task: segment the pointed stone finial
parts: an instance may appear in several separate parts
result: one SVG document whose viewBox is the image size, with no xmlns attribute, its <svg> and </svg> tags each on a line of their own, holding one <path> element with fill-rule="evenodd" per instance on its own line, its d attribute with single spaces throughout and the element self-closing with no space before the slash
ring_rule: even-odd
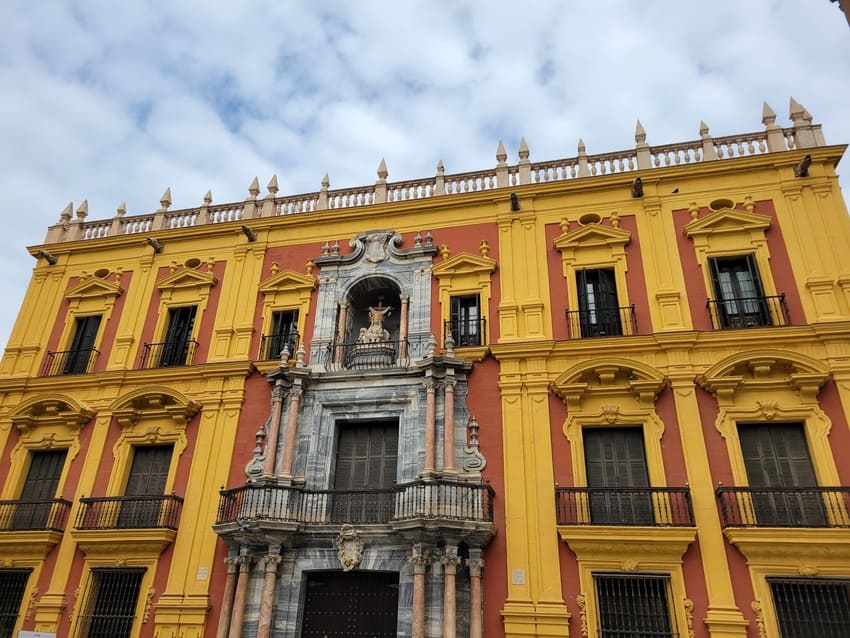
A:
<svg viewBox="0 0 850 638">
<path fill-rule="evenodd" d="M 497 148 L 496 156 L 497 162 L 501 165 L 506 163 L 507 157 L 507 153 L 502 140 L 499 140 Z"/>
<path fill-rule="evenodd" d="M 260 193 L 260 189 L 259 185 L 258 178 L 255 176 L 250 185 L 248 190 L 251 199 L 256 199 Z"/>
<path fill-rule="evenodd" d="M 83 220 L 88 214 L 88 204 L 87 200 L 83 200 L 83 201 L 78 208 L 76 212 L 77 219 Z"/>
<path fill-rule="evenodd" d="M 641 144 L 646 142 L 646 132 L 642 124 L 638 118 L 636 123 L 635 136 L 635 142 Z"/>
<path fill-rule="evenodd" d="M 454 339 L 450 330 L 449 330 L 445 340 L 445 352 L 447 357 L 451 358 L 455 358 L 455 349 L 456 343 Z"/>
<path fill-rule="evenodd" d="M 172 202 L 172 197 L 170 187 L 167 187 L 160 199 L 161 206 L 163 211 L 165 211 L 171 206 Z"/>
<path fill-rule="evenodd" d="M 518 151 L 518 155 L 521 160 L 527 160 L 529 157 L 530 151 L 529 153 L 529 148 L 524 137 L 522 137 L 519 146 Z"/>
<path fill-rule="evenodd" d="M 701 121 L 699 130 L 702 141 L 702 159 L 705 161 L 716 160 L 718 158 L 713 138 L 710 134 L 708 125 L 703 121 Z"/>
<path fill-rule="evenodd" d="M 445 171 L 444 164 L 442 160 L 439 160 L 437 164 L 437 174 L 440 175 L 444 175 Z"/>
<path fill-rule="evenodd" d="M 204 205 L 208 206 L 212 203 L 212 199 L 211 190 L 208 190 L 203 197 Z"/>
<path fill-rule="evenodd" d="M 60 214 L 60 221 L 65 222 L 69 222 L 73 214 L 73 202 L 69 202 L 67 206 L 63 210 Z"/>
<path fill-rule="evenodd" d="M 709 135 L 709 128 L 707 124 L 703 121 L 702 120 L 700 121 L 700 125 L 699 132 L 701 137 L 705 137 Z"/>
<path fill-rule="evenodd" d="M 278 184 L 278 180 L 276 174 L 274 174 L 270 180 L 267 185 L 267 190 L 270 195 L 275 196 L 279 189 Z"/>
<path fill-rule="evenodd" d="M 116 217 L 123 218 L 126 214 L 126 204 L 127 203 L 123 202 L 117 207 L 116 212 Z"/>
<path fill-rule="evenodd" d="M 435 356 L 437 347 L 437 343 L 435 338 L 433 334 L 431 334 L 426 346 L 426 357 L 431 357 Z"/>
<path fill-rule="evenodd" d="M 805 108 L 791 96 L 790 98 L 789 113 L 789 117 L 792 121 L 796 121 L 798 119 L 802 119 L 805 112 Z"/>
<path fill-rule="evenodd" d="M 377 170 L 377 174 L 380 180 L 386 180 L 388 173 L 387 167 L 384 159 L 382 158 Z"/>
<path fill-rule="evenodd" d="M 323 178 L 321 184 L 323 190 L 327 190 L 329 187 L 330 182 L 329 181 L 329 175 L 326 173 Z"/>
<path fill-rule="evenodd" d="M 579 154 L 585 154 L 586 152 L 586 146 L 582 138 L 579 138 L 578 143 L 577 150 Z"/>
<path fill-rule="evenodd" d="M 299 346 L 296 352 L 296 367 L 302 368 L 306 367 L 306 350 L 304 345 L 302 341 Z"/>
<path fill-rule="evenodd" d="M 314 260 L 310 259 L 306 262 L 305 266 L 306 274 L 308 275 L 312 275 L 315 265 Z"/>
<path fill-rule="evenodd" d="M 769 126 L 774 125 L 777 115 L 766 101 L 763 103 L 762 118 L 762 122 L 765 126 Z"/>
</svg>

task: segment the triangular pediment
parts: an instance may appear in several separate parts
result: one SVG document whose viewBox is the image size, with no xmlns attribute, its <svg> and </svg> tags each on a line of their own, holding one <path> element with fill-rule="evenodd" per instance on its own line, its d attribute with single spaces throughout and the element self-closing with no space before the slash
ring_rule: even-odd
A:
<svg viewBox="0 0 850 638">
<path fill-rule="evenodd" d="M 769 228 L 772 220 L 767 216 L 733 209 L 726 208 L 715 211 L 706 216 L 691 222 L 684 227 L 684 234 L 689 237 L 717 233 L 748 233 L 754 231 L 763 231 Z"/>
<path fill-rule="evenodd" d="M 589 224 L 557 237 L 553 243 L 555 248 L 559 250 L 573 249 L 589 247 L 625 245 L 631 240 L 631 233 L 621 229 L 599 224 Z"/>
<path fill-rule="evenodd" d="M 178 270 L 158 282 L 159 290 L 204 287 L 208 288 L 217 284 L 217 278 L 210 273 L 187 268 Z"/>
<path fill-rule="evenodd" d="M 124 291 L 122 287 L 115 283 L 96 277 L 91 277 L 81 282 L 67 291 L 65 297 L 69 299 L 93 298 L 104 297 L 116 297 L 121 295 Z"/>
<path fill-rule="evenodd" d="M 317 287 L 317 281 L 314 277 L 289 270 L 284 270 L 268 278 L 259 284 L 259 291 L 265 293 L 287 291 L 311 290 Z"/>
<path fill-rule="evenodd" d="M 469 253 L 460 253 L 432 267 L 432 272 L 437 277 L 448 275 L 456 275 L 478 273 L 490 273 L 494 271 L 496 267 L 496 261 L 487 257 L 479 256 Z"/>
</svg>

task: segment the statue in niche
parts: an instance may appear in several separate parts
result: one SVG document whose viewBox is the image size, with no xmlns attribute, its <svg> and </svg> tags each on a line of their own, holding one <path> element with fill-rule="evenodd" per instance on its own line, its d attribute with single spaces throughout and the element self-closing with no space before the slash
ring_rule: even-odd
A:
<svg viewBox="0 0 850 638">
<path fill-rule="evenodd" d="M 369 318 L 370 324 L 368 328 L 361 328 L 357 342 L 360 343 L 384 343 L 390 341 L 390 335 L 388 331 L 383 328 L 383 323 L 393 309 L 392 307 L 382 305 L 383 298 L 379 298 L 379 304 L 375 307 L 369 307 Z"/>
</svg>

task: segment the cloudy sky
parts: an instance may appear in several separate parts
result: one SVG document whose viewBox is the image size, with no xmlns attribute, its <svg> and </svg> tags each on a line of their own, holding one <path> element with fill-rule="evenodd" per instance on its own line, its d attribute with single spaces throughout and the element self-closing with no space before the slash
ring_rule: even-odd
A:
<svg viewBox="0 0 850 638">
<path fill-rule="evenodd" d="M 760 130 L 762 101 L 770 103 L 786 127 L 791 94 L 823 125 L 828 143 L 850 143 L 850 28 L 836 5 L 826 0 L 660 0 L 392 1 L 139 1 L 3 0 L 0 5 L 4 36 L 0 41 L 0 188 L 5 210 L 0 245 L 0 344 L 6 343 L 34 263 L 23 247 L 39 243 L 67 203 L 88 199 L 91 220 L 109 218 L 123 201 L 130 215 L 154 211 L 166 186 L 171 186 L 175 208 L 198 206 L 209 188 L 216 203 L 243 199 L 255 174 L 264 186 L 276 172 L 282 194 L 315 191 L 327 171 L 333 188 L 373 183 L 380 158 L 386 158 L 391 181 L 433 175 L 439 159 L 450 173 L 492 167 L 498 141 L 503 138 L 513 164 L 521 135 L 528 139 L 532 161 L 573 156 L 581 136 L 590 154 L 632 148 L 636 117 L 644 123 L 650 145 L 697 139 L 700 119 L 718 136 Z M 838 167 L 850 174 L 850 159 Z"/>
</svg>

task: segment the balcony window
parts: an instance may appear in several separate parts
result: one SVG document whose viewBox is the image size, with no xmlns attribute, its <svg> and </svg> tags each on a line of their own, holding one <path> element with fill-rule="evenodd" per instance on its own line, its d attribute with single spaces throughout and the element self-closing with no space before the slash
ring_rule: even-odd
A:
<svg viewBox="0 0 850 638">
<path fill-rule="evenodd" d="M 197 343 L 192 337 L 197 307 L 193 306 L 170 308 L 164 342 L 143 344 L 145 348 L 142 365 L 143 368 L 168 367 L 190 365 Z"/>
<path fill-rule="evenodd" d="M 639 575 L 605 574 L 593 573 L 598 605 L 599 633 L 602 638 L 649 638 L 674 637 L 668 600 L 669 576 L 663 575 Z"/>
<path fill-rule="evenodd" d="M 14 530 L 40 530 L 52 528 L 54 522 L 52 519 L 56 504 L 55 498 L 67 454 L 67 450 L 32 451 L 30 465 L 19 500 L 12 516 L 10 528 Z"/>
<path fill-rule="evenodd" d="M 446 327 L 451 333 L 457 347 L 463 347 L 483 345 L 482 336 L 484 325 L 480 310 L 480 299 L 478 294 L 470 295 L 454 296 L 450 298 L 450 319 Z"/>
<path fill-rule="evenodd" d="M 272 317 L 271 334 L 263 335 L 261 346 L 261 359 L 266 360 L 280 359 L 284 346 L 293 357 L 298 347 L 298 322 L 299 310 L 287 310 L 273 312 Z"/>
<path fill-rule="evenodd" d="M 80 374 L 90 372 L 99 353 L 94 346 L 101 322 L 101 315 L 91 315 L 76 318 L 73 336 L 68 350 L 62 351 L 49 351 L 42 371 L 42 376 Z"/>
<path fill-rule="evenodd" d="M 78 638 L 130 638 L 136 617 L 135 613 L 143 577 L 146 570 L 142 568 L 96 568 L 91 570 L 91 577 L 89 583 L 89 590 L 85 598 L 86 603 L 80 616 L 75 635 Z"/>
<path fill-rule="evenodd" d="M 334 480 L 333 519 L 357 518 L 361 520 L 368 519 L 367 512 L 372 512 L 379 519 L 370 522 L 384 522 L 389 519 L 393 501 L 392 489 L 396 480 L 398 448 L 398 423 L 344 423 L 339 426 Z"/>
<path fill-rule="evenodd" d="M 712 278 L 715 298 L 708 301 L 708 305 L 714 327 L 720 329 L 757 327 L 788 324 L 788 313 L 784 295 L 765 296 L 754 254 L 744 256 L 723 258 L 709 258 L 708 262 Z"/>
<path fill-rule="evenodd" d="M 847 636 L 850 625 L 850 580 L 840 579 L 794 578 L 767 578 L 782 638 L 838 637 Z"/>
<path fill-rule="evenodd" d="M 17 622 L 21 605 L 27 582 L 31 569 L 0 569 L 0 638 L 12 638 L 14 628 Z"/>
<path fill-rule="evenodd" d="M 632 335 L 637 333 L 634 306 L 619 306 L 615 273 L 615 269 L 588 269 L 575 272 L 579 309 L 566 311 L 570 338 L 579 338 Z"/>
</svg>

